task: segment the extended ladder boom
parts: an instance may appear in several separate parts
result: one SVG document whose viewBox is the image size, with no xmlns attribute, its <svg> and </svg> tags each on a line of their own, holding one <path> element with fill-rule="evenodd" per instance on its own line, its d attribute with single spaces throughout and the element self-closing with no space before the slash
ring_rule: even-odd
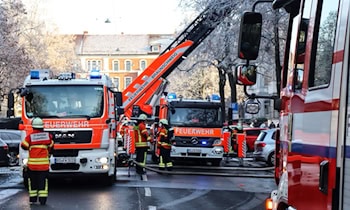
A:
<svg viewBox="0 0 350 210">
<path fill-rule="evenodd" d="M 154 61 L 123 91 L 123 105 L 126 116 L 131 117 L 133 105 L 138 105 L 142 111 L 148 114 L 152 114 L 142 108 L 148 104 L 143 103 L 151 101 L 152 97 L 155 92 L 159 94 L 159 89 L 165 90 L 165 86 L 158 87 L 159 85 L 164 83 L 158 80 L 163 80 L 191 53 L 230 13 L 232 9 L 232 5 L 228 5 L 225 7 L 209 7 L 200 14 Z"/>
</svg>

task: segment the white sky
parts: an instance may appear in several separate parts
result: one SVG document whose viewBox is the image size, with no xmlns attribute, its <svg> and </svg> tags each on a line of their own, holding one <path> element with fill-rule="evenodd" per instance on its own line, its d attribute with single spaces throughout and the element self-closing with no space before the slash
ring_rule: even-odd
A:
<svg viewBox="0 0 350 210">
<path fill-rule="evenodd" d="M 39 0 L 39 15 L 45 19 L 47 24 L 57 25 L 61 33 L 76 33 L 80 34 L 87 30 L 89 34 L 116 34 L 120 33 L 131 34 L 138 34 L 173 33 L 177 30 L 181 29 L 181 25 L 183 18 L 181 10 L 178 6 L 179 0 Z M 104 22 L 108 18 L 112 23 Z M 23 0 L 26 2 L 32 0 Z"/>
</svg>

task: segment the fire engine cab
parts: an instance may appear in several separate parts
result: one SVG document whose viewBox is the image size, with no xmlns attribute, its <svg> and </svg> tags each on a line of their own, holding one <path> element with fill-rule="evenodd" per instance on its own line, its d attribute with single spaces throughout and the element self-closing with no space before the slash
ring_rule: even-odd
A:
<svg viewBox="0 0 350 210">
<path fill-rule="evenodd" d="M 288 27 L 282 69 L 276 68 L 277 82 L 278 97 L 271 97 L 275 102 L 275 109 L 280 111 L 280 132 L 276 141 L 275 178 L 277 186 L 266 203 L 266 209 L 304 209 L 331 210 L 350 209 L 350 138 L 349 134 L 350 116 L 349 55 L 350 41 L 350 0 L 275 0 L 272 4 L 273 9 L 284 9 L 289 15 Z M 256 39 L 260 40 L 260 35 L 257 31 L 261 30 L 261 14 L 256 12 L 251 12 L 243 14 L 241 29 L 242 38 L 239 49 L 243 52 L 241 58 L 250 60 L 243 55 L 250 55 L 243 47 L 244 42 L 249 42 L 256 47 Z M 243 85 L 251 85 L 254 78 L 247 82 L 247 71 L 239 71 L 238 78 Z M 240 66 L 245 68 L 250 65 L 248 60 L 248 65 Z"/>
<path fill-rule="evenodd" d="M 43 119 L 44 123 L 44 130 L 52 134 L 54 142 L 54 149 L 50 159 L 50 175 L 63 175 L 71 177 L 77 175 L 99 175 L 101 179 L 109 184 L 113 183 L 116 178 L 116 158 L 117 146 L 115 133 L 117 114 L 115 110 L 117 103 L 117 96 L 121 94 L 116 92 L 110 77 L 100 74 L 98 70 L 91 72 L 88 78 L 84 78 L 76 79 L 74 73 L 63 73 L 55 77 L 52 74 L 50 70 L 31 70 L 30 75 L 26 78 L 23 86 L 20 90 L 22 99 L 22 111 L 21 122 L 18 128 L 22 131 L 22 139 L 32 131 L 31 121 L 35 117 L 39 117 Z M 27 151 L 20 149 L 20 164 L 22 167 L 24 182 L 26 184 L 27 171 L 26 166 L 28 155 Z M 13 101 L 8 104 L 13 107 Z"/>
</svg>

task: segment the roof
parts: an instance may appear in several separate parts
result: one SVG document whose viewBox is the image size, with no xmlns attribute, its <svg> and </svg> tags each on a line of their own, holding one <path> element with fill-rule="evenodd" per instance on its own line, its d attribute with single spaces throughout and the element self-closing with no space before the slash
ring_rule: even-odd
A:
<svg viewBox="0 0 350 210">
<path fill-rule="evenodd" d="M 82 55 L 84 54 L 89 55 L 93 54 L 106 55 L 123 54 L 127 55 L 134 54 L 145 54 L 152 53 L 151 48 L 152 45 L 160 46 L 161 51 L 167 47 L 175 37 L 173 35 L 165 34 L 141 34 L 137 35 L 133 34 L 107 35 L 90 35 L 85 33 L 85 34 L 76 35 L 76 50 L 77 54 Z"/>
</svg>

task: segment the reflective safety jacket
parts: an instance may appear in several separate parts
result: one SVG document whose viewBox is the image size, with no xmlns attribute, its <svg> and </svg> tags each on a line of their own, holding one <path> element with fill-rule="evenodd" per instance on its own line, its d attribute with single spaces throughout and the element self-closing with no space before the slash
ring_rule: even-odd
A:
<svg viewBox="0 0 350 210">
<path fill-rule="evenodd" d="M 150 137 L 148 134 L 148 132 L 146 126 L 144 122 L 140 122 L 139 124 L 134 126 L 134 130 L 135 130 L 134 134 L 135 140 L 135 146 L 136 148 L 143 147 L 148 147 L 148 146 L 147 142 L 150 141 L 151 138 Z"/>
<path fill-rule="evenodd" d="M 49 170 L 49 158 L 50 152 L 54 145 L 54 143 L 52 139 L 52 135 L 50 133 L 41 131 L 39 130 L 33 130 L 32 134 L 27 135 L 25 139 L 21 142 L 21 146 L 24 150 L 28 150 L 29 152 L 28 161 L 27 165 L 30 170 L 37 171 L 44 171 Z"/>
<path fill-rule="evenodd" d="M 159 147 L 162 147 L 166 149 L 171 149 L 171 145 L 170 140 L 168 134 L 168 130 L 166 128 L 162 127 L 159 132 L 158 139 L 157 143 Z"/>
</svg>

